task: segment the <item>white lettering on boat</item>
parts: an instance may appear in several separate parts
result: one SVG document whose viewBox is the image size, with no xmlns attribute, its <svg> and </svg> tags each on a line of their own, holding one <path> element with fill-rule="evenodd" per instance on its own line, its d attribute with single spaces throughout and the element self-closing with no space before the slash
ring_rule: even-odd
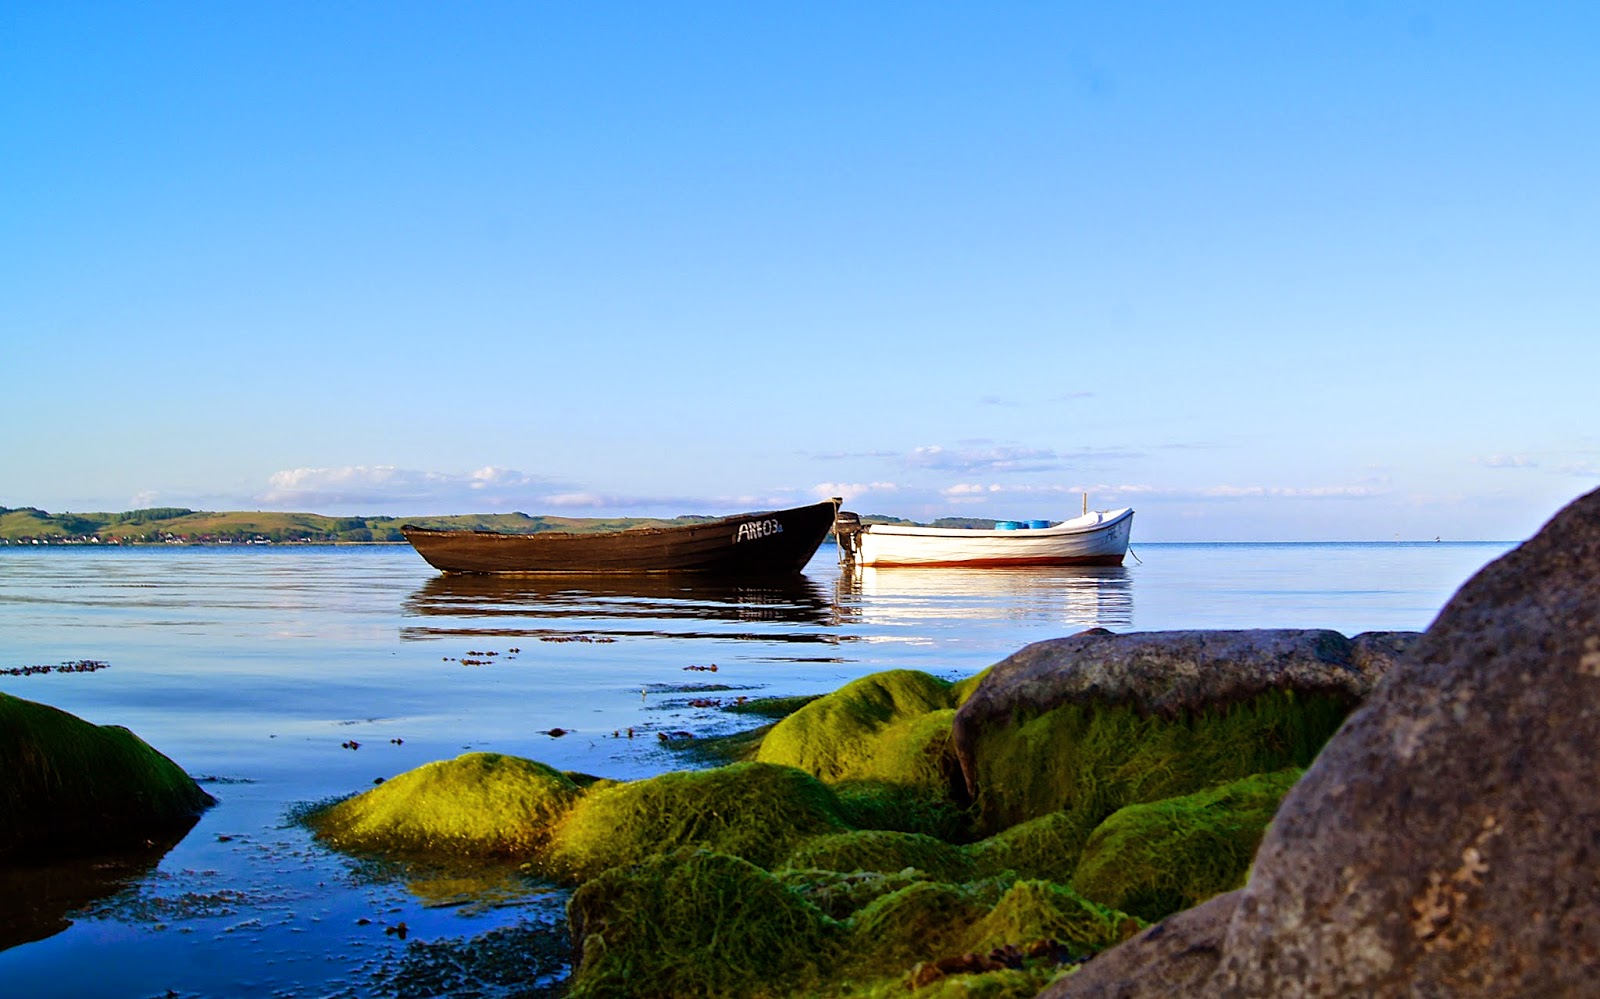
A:
<svg viewBox="0 0 1600 999">
<path fill-rule="evenodd" d="M 761 520 L 741 523 L 738 527 L 734 543 L 763 538 L 783 532 L 783 525 L 776 519 Z"/>
</svg>

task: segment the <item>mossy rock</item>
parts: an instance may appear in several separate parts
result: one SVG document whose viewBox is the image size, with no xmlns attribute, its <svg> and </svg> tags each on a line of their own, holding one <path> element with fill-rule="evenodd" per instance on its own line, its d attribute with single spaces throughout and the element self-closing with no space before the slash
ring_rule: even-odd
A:
<svg viewBox="0 0 1600 999">
<path fill-rule="evenodd" d="M 816 837 L 803 842 L 787 857 L 786 866 L 848 872 L 875 872 L 888 874 L 910 869 L 924 872 L 941 881 L 962 882 L 973 879 L 974 864 L 959 847 L 929 835 L 877 830 L 861 830 Z"/>
<path fill-rule="evenodd" d="M 1086 897 L 1153 922 L 1244 884 L 1255 851 L 1282 798 L 1302 774 L 1298 768 L 1254 776 L 1186 796 L 1124 807 L 1111 815 L 1089 837 L 1071 881 Z"/>
<path fill-rule="evenodd" d="M 991 666 L 975 674 L 956 682 L 950 688 L 951 705 L 958 708 L 967 701 L 978 687 L 995 667 Z"/>
<path fill-rule="evenodd" d="M 1016 825 L 985 839 L 967 845 L 963 849 L 978 876 L 996 876 L 1009 871 L 1015 877 L 1047 880 L 1066 885 L 1076 870 L 1081 850 L 1090 833 L 1079 816 L 1071 812 L 1058 811 Z"/>
<path fill-rule="evenodd" d="M 862 677 L 810 703 L 780 721 L 766 737 L 756 757 L 759 761 L 797 767 L 829 783 L 851 778 L 875 778 L 903 772 L 903 762 L 876 759 L 880 737 L 895 724 L 953 707 L 949 682 L 915 670 L 893 670 Z"/>
<path fill-rule="evenodd" d="M 683 850 L 630 867 L 613 868 L 579 886 L 567 908 L 576 955 L 570 999 L 610 997 L 748 997 L 825 994 L 819 985 L 836 964 L 848 935 L 845 928 L 766 871 L 744 860 L 704 850 Z"/>
<path fill-rule="evenodd" d="M 1349 712 L 1349 702 L 1333 695 L 1274 690 L 1223 707 L 1183 712 L 1172 718 L 1141 712 L 1129 705 L 1068 704 L 1029 718 L 1017 718 L 984 731 L 976 758 L 978 791 L 975 822 L 980 833 L 991 834 L 1042 815 L 1063 810 L 1073 816 L 1084 836 L 1119 807 L 1186 795 L 1217 784 L 1275 770 L 1307 766 Z"/>
<path fill-rule="evenodd" d="M 974 890 L 960 885 L 930 881 L 915 883 L 877 899 L 860 910 L 850 922 L 852 966 L 864 975 L 897 976 L 918 962 L 964 952 L 963 942 L 974 925 L 984 918 L 993 903 Z"/>
<path fill-rule="evenodd" d="M 1023 970 L 1006 969 L 982 974 L 960 974 L 941 977 L 923 987 L 908 992 L 906 984 L 896 983 L 896 988 L 873 994 L 870 999 L 908 997 L 912 999 L 1033 999 L 1054 975 L 1053 971 L 1031 972 Z"/>
<path fill-rule="evenodd" d="M 783 883 L 834 919 L 845 920 L 875 900 L 915 883 L 938 880 L 932 875 L 915 869 L 906 869 L 891 873 L 860 871 L 842 872 L 809 868 L 781 868 L 771 873 Z"/>
<path fill-rule="evenodd" d="M 1041 940 L 1054 940 L 1078 955 L 1092 954 L 1121 942 L 1143 927 L 1144 923 L 1126 913 L 1094 902 L 1071 888 L 1043 880 L 1016 881 L 985 916 L 970 927 L 963 941 L 967 950 L 981 952 L 1008 945 L 1021 946 Z"/>
<path fill-rule="evenodd" d="M 967 839 L 970 823 L 965 810 L 965 789 L 951 739 L 954 706 L 947 681 L 913 670 L 894 670 L 862 678 L 812 702 L 774 726 L 761 743 L 756 759 L 802 768 L 834 786 L 849 822 L 859 827 L 928 834 L 954 840 Z"/>
<path fill-rule="evenodd" d="M 82 853 L 137 848 L 188 829 L 215 800 L 176 764 L 123 726 L 98 726 L 53 707 L 0 693 L 0 863 Z"/>
<path fill-rule="evenodd" d="M 402 774 L 366 792 L 308 815 L 307 822 L 320 838 L 341 849 L 388 854 L 447 854 L 457 856 L 534 858 L 545 848 L 558 822 L 586 793 L 568 776 L 536 761 L 494 753 L 474 752 L 449 760 L 429 763 Z"/>
<path fill-rule="evenodd" d="M 614 866 L 636 863 L 652 855 L 685 847 L 700 847 L 742 858 L 763 867 L 772 867 L 804 839 L 847 829 L 832 791 L 809 774 L 790 767 L 750 762 L 701 771 L 673 772 L 638 781 L 593 786 L 558 828 L 552 850 L 554 870 L 581 881 Z"/>
</svg>

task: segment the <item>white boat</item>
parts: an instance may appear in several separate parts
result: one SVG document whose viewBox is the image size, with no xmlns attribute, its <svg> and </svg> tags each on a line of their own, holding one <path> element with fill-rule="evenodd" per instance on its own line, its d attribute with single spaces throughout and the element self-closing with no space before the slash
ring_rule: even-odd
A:
<svg viewBox="0 0 1600 999">
<path fill-rule="evenodd" d="M 865 567 L 910 566 L 960 566 L 983 567 L 1086 565 L 1121 565 L 1130 541 L 1133 509 L 1086 512 L 1083 516 L 1047 526 L 982 529 L 938 528 L 893 524 L 861 524 L 854 514 L 841 513 L 834 524 L 842 561 Z"/>
</svg>

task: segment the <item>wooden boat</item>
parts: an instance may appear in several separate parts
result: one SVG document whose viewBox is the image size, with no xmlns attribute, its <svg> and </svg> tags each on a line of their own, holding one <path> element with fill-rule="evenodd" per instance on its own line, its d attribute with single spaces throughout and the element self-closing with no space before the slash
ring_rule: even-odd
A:
<svg viewBox="0 0 1600 999">
<path fill-rule="evenodd" d="M 694 572 L 746 577 L 800 572 L 829 533 L 840 501 L 830 501 L 784 510 L 749 513 L 681 526 L 645 527 L 598 533 L 549 532 L 520 534 L 485 531 L 437 530 L 405 525 L 400 529 L 405 538 L 428 563 L 444 572 L 481 574 Z"/>
<path fill-rule="evenodd" d="M 1133 510 L 1125 509 L 1086 512 L 1083 516 L 1048 526 L 984 529 L 938 528 L 893 524 L 861 524 L 855 514 L 841 513 L 836 522 L 841 561 L 865 567 L 911 566 L 958 566 L 985 567 L 1085 565 L 1122 565 L 1130 539 Z"/>
</svg>

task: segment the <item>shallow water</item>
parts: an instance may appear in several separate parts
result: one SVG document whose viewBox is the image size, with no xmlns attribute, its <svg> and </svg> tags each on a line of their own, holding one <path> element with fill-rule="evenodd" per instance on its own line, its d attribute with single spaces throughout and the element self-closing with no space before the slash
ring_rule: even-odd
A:
<svg viewBox="0 0 1600 999">
<path fill-rule="evenodd" d="M 566 895 L 502 869 L 400 870 L 329 854 L 290 820 L 294 807 L 363 789 L 422 763 L 475 749 L 511 753 L 607 777 L 633 778 L 684 765 L 657 737 L 675 730 L 714 735 L 751 724 L 696 701 L 823 692 L 861 675 L 899 666 L 965 677 L 1030 642 L 1101 625 L 1116 631 L 1187 628 L 1326 627 L 1343 632 L 1425 628 L 1456 587 L 1510 544 L 1138 544 L 1126 567 L 1028 570 L 865 570 L 842 576 L 827 545 L 798 579 L 782 583 L 710 584 L 658 577 L 542 580 L 440 577 L 405 546 L 71 547 L 0 547 L 0 671 L 97 659 L 107 668 L 85 673 L 0 674 L 0 690 L 60 707 L 96 723 L 127 725 L 202 781 L 220 801 L 171 851 L 99 866 L 82 862 L 0 878 L 0 948 L 0 994 L 23 996 L 393 996 L 533 994 L 516 985 L 562 974 L 557 935 Z"/>
</svg>

